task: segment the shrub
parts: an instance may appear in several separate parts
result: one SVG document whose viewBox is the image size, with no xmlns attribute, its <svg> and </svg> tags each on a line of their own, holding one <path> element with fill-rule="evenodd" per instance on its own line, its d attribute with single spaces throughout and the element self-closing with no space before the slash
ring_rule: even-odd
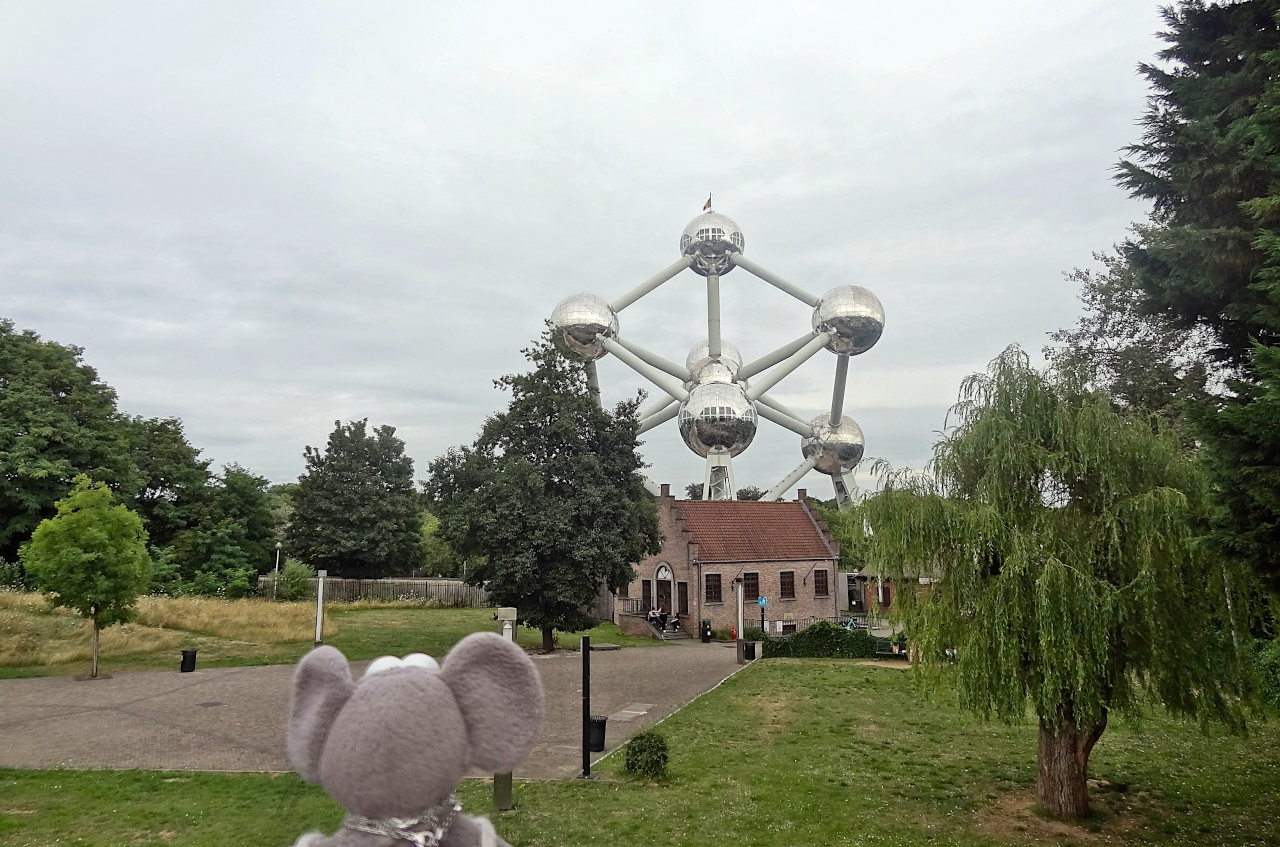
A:
<svg viewBox="0 0 1280 847">
<path fill-rule="evenodd" d="M 763 657 L 826 658 L 872 658 L 875 654 L 875 638 L 863 629 L 848 630 L 843 627 L 827 621 L 818 621 L 799 632 L 783 637 L 766 637 L 764 641 Z"/>
<path fill-rule="evenodd" d="M 1261 698 L 1275 708 L 1280 709 L 1280 638 L 1269 641 L 1258 641 L 1253 656 L 1253 666 L 1258 679 L 1258 687 Z"/>
<path fill-rule="evenodd" d="M 150 580 L 147 589 L 147 594 L 163 596 L 179 596 L 182 592 L 181 577 L 172 547 L 149 547 L 148 551 L 152 567 Z"/>
<path fill-rule="evenodd" d="M 0 590 L 27 591 L 29 587 L 24 570 L 18 562 L 10 562 L 0 559 Z"/>
<path fill-rule="evenodd" d="M 625 748 L 625 770 L 635 774 L 655 778 L 665 777 L 669 758 L 667 741 L 664 736 L 651 730 L 639 733 L 630 739 Z"/>
<path fill-rule="evenodd" d="M 310 581 L 316 576 L 314 569 L 308 565 L 295 559 L 287 559 L 281 569 L 276 590 L 276 599 L 286 601 L 298 601 L 306 599 L 313 595 L 312 588 Z"/>
</svg>

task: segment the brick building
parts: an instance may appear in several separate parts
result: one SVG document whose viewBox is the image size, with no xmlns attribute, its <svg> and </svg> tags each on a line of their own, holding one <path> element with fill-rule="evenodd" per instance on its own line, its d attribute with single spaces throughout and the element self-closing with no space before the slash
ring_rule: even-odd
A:
<svg viewBox="0 0 1280 847">
<path fill-rule="evenodd" d="M 727 630 L 737 625 L 737 584 L 740 579 L 744 592 L 744 616 L 747 626 L 759 626 L 761 618 L 757 596 L 766 597 L 765 620 L 769 633 L 786 632 L 817 619 L 833 619 L 837 614 L 838 558 L 839 548 L 818 511 L 801 488 L 797 501 L 777 502 L 676 500 L 668 485 L 663 485 L 656 504 L 664 540 L 660 552 L 636 564 L 637 578 L 616 596 L 614 620 L 625 633 L 648 634 L 643 614 L 660 605 L 680 614 L 682 628 L 696 636 L 700 620 L 711 620 L 713 628 Z"/>
</svg>

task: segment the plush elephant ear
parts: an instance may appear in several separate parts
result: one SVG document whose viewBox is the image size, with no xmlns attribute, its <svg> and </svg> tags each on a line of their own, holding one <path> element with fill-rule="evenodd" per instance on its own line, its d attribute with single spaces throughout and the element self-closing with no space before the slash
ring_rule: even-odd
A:
<svg viewBox="0 0 1280 847">
<path fill-rule="evenodd" d="M 467 727 L 472 767 L 489 772 L 510 772 L 527 756 L 537 737 L 543 714 L 543 693 L 540 678 L 534 664 L 521 648 L 493 633 L 477 633 L 464 638 L 448 654 L 439 674 L 449 686 L 462 712 Z"/>
<path fill-rule="evenodd" d="M 347 661 L 341 652 L 331 646 L 323 646 L 313 650 L 302 659 L 295 673 L 291 700 L 287 742 L 288 757 L 304 781 L 318 784 L 321 758 L 329 731 L 337 715 L 355 690 Z"/>
</svg>

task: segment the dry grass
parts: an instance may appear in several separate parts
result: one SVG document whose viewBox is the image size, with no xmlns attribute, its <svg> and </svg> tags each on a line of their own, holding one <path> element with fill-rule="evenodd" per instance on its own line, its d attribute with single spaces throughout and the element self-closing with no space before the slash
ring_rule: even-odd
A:
<svg viewBox="0 0 1280 847">
<path fill-rule="evenodd" d="M 315 608 L 313 603 L 278 603 L 256 599 L 223 600 L 203 597 L 143 597 L 139 599 L 139 623 L 160 628 L 203 633 L 230 639 L 260 643 L 275 643 L 309 639 L 314 636 Z M 332 618 L 327 615 L 324 632 L 328 635 L 336 631 Z"/>
<path fill-rule="evenodd" d="M 21 667 L 58 664 L 87 660 L 90 655 L 90 623 L 67 609 L 51 609 L 40 595 L 2 591 L 0 595 L 0 665 Z M 173 647 L 183 640 L 183 634 L 136 624 L 127 624 L 103 630 L 100 634 L 100 647 L 103 655 L 116 655 L 146 653 Z"/>
<path fill-rule="evenodd" d="M 172 654 L 178 647 L 192 646 L 213 647 L 206 636 L 257 645 L 310 640 L 314 633 L 314 607 L 308 603 L 272 603 L 256 600 L 229 601 L 194 597 L 171 598 L 141 597 L 137 622 L 107 628 L 100 633 L 100 648 L 103 658 L 156 653 Z M 0 591 L 0 667 L 27 667 L 60 665 L 89 660 L 91 624 L 69 610 L 51 608 L 40 594 Z M 331 617 L 326 618 L 325 635 L 332 635 L 338 628 Z M 249 649 L 223 643 L 221 648 L 233 654 Z"/>
</svg>

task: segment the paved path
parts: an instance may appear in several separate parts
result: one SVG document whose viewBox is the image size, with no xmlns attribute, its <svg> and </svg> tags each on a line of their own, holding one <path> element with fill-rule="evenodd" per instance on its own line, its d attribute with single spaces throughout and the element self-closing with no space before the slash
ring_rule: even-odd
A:
<svg viewBox="0 0 1280 847">
<path fill-rule="evenodd" d="M 54 677 L 0 681 L 0 767 L 45 768 L 49 767 L 278 772 L 290 770 L 283 741 L 292 665 L 200 670 L 185 674 L 175 671 L 126 673 L 94 682 Z M 608 715 L 606 752 L 617 747 L 636 731 L 659 721 L 737 670 L 733 645 L 682 642 L 661 646 L 592 651 L 592 712 Z M 548 656 L 534 656 L 546 693 L 546 718 L 536 747 L 516 775 L 523 778 L 570 778 L 581 772 L 581 655 L 577 652 L 561 652 Z M 358 674 L 366 663 L 354 663 Z"/>
</svg>

